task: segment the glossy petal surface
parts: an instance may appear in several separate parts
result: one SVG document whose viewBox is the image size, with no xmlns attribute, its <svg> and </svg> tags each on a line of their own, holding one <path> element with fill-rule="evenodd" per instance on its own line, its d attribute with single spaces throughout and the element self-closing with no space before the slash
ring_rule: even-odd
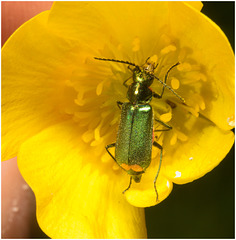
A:
<svg viewBox="0 0 236 240">
<path fill-rule="evenodd" d="M 128 204 L 121 192 L 122 192 L 122 187 L 121 183 L 126 184 L 124 180 L 120 179 L 119 175 L 111 174 L 100 166 L 93 158 L 94 154 L 90 151 L 85 151 L 84 144 L 78 136 L 79 130 L 75 123 L 69 121 L 52 126 L 31 138 L 22 145 L 18 159 L 18 164 L 22 174 L 30 185 L 37 197 L 37 216 L 42 229 L 53 238 L 145 238 L 146 234 L 146 230 L 144 224 L 144 214 L 143 209 L 134 207 Z"/>
<path fill-rule="evenodd" d="M 3 78 L 2 91 L 2 147 L 2 158 L 6 160 L 12 157 L 16 156 L 20 144 L 29 137 L 50 125 L 60 121 L 67 116 L 62 116 L 59 110 L 61 101 L 59 97 L 62 93 L 61 80 L 53 77 L 58 66 L 62 64 L 64 57 L 68 50 L 68 44 L 49 32 L 45 26 L 47 24 L 48 12 L 44 12 L 28 22 L 19 28 L 3 47 L 2 52 L 2 74 Z M 47 42 L 42 40 L 47 38 Z"/>
<path fill-rule="evenodd" d="M 11 37 L 2 49 L 2 74 L 3 78 L 2 99 L 2 141 L 3 159 L 18 155 L 20 170 L 36 195 L 38 220 L 41 227 L 52 238 L 146 238 L 143 209 L 133 207 L 145 207 L 155 205 L 165 199 L 170 193 L 173 186 L 172 182 L 180 184 L 190 182 L 202 176 L 216 167 L 229 151 L 234 141 L 234 134 L 230 131 L 234 126 L 234 55 L 227 39 L 218 26 L 200 12 L 202 4 L 197 2 L 56 2 L 51 11 L 42 13 L 25 24 Z M 96 61 L 93 57 L 101 57 L 124 60 L 142 66 L 149 56 L 157 64 L 155 75 L 163 81 L 168 71 L 167 83 L 170 87 L 166 89 L 162 99 L 153 99 L 154 118 L 163 121 L 164 125 L 155 124 L 155 130 L 168 124 L 171 130 L 156 132 L 154 138 L 163 148 L 162 166 L 157 181 L 158 202 L 153 183 L 160 163 L 160 149 L 153 148 L 152 163 L 143 176 L 140 183 L 133 183 L 130 189 L 122 194 L 129 184 L 129 176 L 117 166 L 105 150 L 105 146 L 115 142 L 120 112 L 117 106 L 117 101 L 125 102 L 127 90 L 123 85 L 124 81 L 132 77 L 132 73 L 126 65 L 115 62 Z M 157 93 L 161 93 L 163 84 L 156 80 L 151 87 Z"/>
</svg>

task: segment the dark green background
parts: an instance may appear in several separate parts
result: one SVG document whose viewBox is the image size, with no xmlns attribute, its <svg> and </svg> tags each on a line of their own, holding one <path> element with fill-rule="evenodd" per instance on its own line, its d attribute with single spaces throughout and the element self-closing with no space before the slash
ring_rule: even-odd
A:
<svg viewBox="0 0 236 240">
<path fill-rule="evenodd" d="M 235 211 L 235 198 L 234 185 L 235 181 L 234 176 L 234 146 L 225 159 L 212 171 L 203 177 L 191 183 L 183 185 L 174 185 L 173 191 L 168 198 L 158 205 L 154 207 L 146 208 L 146 221 L 148 234 L 148 238 L 234 238 L 235 234 L 235 221 L 234 217 Z M 219 25 L 229 39 L 234 50 L 234 2 L 203 2 L 204 6 L 202 12 Z"/>
</svg>

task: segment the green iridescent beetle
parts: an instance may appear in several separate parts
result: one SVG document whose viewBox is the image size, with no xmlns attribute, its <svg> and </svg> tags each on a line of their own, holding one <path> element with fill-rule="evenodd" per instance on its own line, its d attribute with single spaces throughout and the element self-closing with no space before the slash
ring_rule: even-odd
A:
<svg viewBox="0 0 236 240">
<path fill-rule="evenodd" d="M 184 99 L 177 94 L 173 89 L 166 84 L 169 71 L 180 63 L 177 63 L 169 68 L 165 76 L 164 82 L 154 75 L 154 71 L 156 67 L 152 62 L 148 63 L 148 58 L 143 66 L 139 66 L 133 63 L 126 61 L 112 59 L 100 58 L 94 58 L 98 60 L 111 61 L 130 65 L 128 67 L 133 73 L 133 80 L 132 84 L 128 85 L 127 84 L 128 79 L 123 82 L 123 85 L 128 88 L 127 95 L 128 102 L 123 103 L 117 100 L 118 107 L 121 108 L 121 117 L 116 142 L 106 146 L 106 149 L 109 155 L 115 160 L 118 165 L 130 175 L 130 182 L 128 187 L 123 192 L 123 193 L 129 189 L 133 180 L 138 183 L 141 179 L 142 175 L 149 166 L 151 162 L 152 145 L 160 149 L 160 159 L 158 169 L 154 181 L 154 187 L 156 194 L 156 201 L 158 201 L 158 193 L 156 187 L 157 178 L 161 167 L 162 159 L 162 153 L 163 149 L 162 146 L 153 140 L 153 121 L 155 120 L 165 127 L 166 129 L 156 131 L 161 131 L 170 130 L 172 127 L 158 119 L 154 119 L 153 109 L 149 103 L 152 99 L 152 97 L 161 99 L 165 88 L 169 89 L 174 94 L 184 103 Z M 155 79 L 158 80 L 163 86 L 162 91 L 159 95 L 149 88 Z M 115 158 L 108 149 L 115 146 Z M 129 67 L 133 65 L 133 68 Z"/>
</svg>

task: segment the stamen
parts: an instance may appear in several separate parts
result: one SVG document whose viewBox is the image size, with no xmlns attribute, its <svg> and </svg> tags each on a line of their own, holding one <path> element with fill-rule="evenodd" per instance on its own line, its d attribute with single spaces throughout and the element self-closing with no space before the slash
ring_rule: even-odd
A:
<svg viewBox="0 0 236 240">
<path fill-rule="evenodd" d="M 75 112 L 75 117 L 79 118 L 80 119 L 85 119 L 91 117 L 91 112 L 84 112 L 80 111 L 82 112 Z"/>
<path fill-rule="evenodd" d="M 158 62 L 158 58 L 156 54 L 152 56 L 151 56 L 148 61 L 149 63 L 149 61 L 152 62 L 157 63 Z"/>
<path fill-rule="evenodd" d="M 113 164 L 112 168 L 116 171 L 120 169 L 119 165 L 114 162 L 105 150 L 105 146 L 110 143 L 115 142 L 115 137 L 120 116 L 120 112 L 116 105 L 116 101 L 126 102 L 125 98 L 126 90 L 122 84 L 126 79 L 132 75 L 127 69 L 127 64 L 132 70 L 136 66 L 144 64 L 146 59 L 150 57 L 146 63 L 155 63 L 154 67 L 155 75 L 159 78 L 157 84 L 152 88 L 157 92 L 164 87 L 166 89 L 163 95 L 163 99 L 152 101 L 153 108 L 156 106 L 155 116 L 162 121 L 167 123 L 174 128 L 169 131 L 155 132 L 155 139 L 159 144 L 163 146 L 164 151 L 168 152 L 165 142 L 172 146 L 188 140 L 188 136 L 175 128 L 185 124 L 180 121 L 187 118 L 179 118 L 179 107 L 191 113 L 198 118 L 198 110 L 205 110 L 205 103 L 203 97 L 198 93 L 202 82 L 207 80 L 206 76 L 201 72 L 200 64 L 195 66 L 194 61 L 188 57 L 188 49 L 177 48 L 173 43 L 172 39 L 163 34 L 161 37 L 160 43 L 152 54 L 145 56 L 140 55 L 141 41 L 139 37 L 132 38 L 131 48 L 134 54 L 129 57 L 132 62 L 128 62 L 127 57 L 123 57 L 120 52 L 117 57 L 117 43 L 112 53 L 112 46 L 109 46 L 108 50 L 100 56 L 114 56 L 114 59 L 96 58 L 99 60 L 110 61 L 111 65 L 101 64 L 97 63 L 99 68 L 94 68 L 94 71 L 86 71 L 83 81 L 79 81 L 78 86 L 76 84 L 76 89 L 78 92 L 77 99 L 73 101 L 79 106 L 75 106 L 81 111 L 73 113 L 80 126 L 86 126 L 86 129 L 82 136 L 82 140 L 86 143 L 90 144 L 103 163 Z M 166 103 L 168 96 L 168 91 L 174 94 L 173 98 L 177 97 L 176 102 L 171 105 Z M 177 66 L 166 83 L 164 80 L 167 70 L 172 66 Z M 152 158 L 157 158 L 160 154 L 159 148 L 153 148 Z M 230 116 L 227 120 L 228 126 L 234 126 L 234 118 Z M 71 87 L 74 82 L 65 79 L 65 84 Z M 175 177 L 181 177 L 181 172 L 175 171 Z M 112 155 L 115 155 L 115 148 L 111 148 Z M 179 104 L 179 99 L 184 103 L 186 98 L 186 104 Z M 189 91 L 184 94 L 184 86 Z M 174 91 L 178 89 L 182 90 L 180 96 L 178 91 Z M 188 88 L 191 84 L 197 82 L 196 89 L 194 84 Z M 127 82 L 128 86 L 132 81 L 132 79 Z M 124 48 L 119 44 L 118 49 Z M 85 79 L 92 79 L 91 83 Z M 158 56 L 153 54 L 158 52 Z M 166 184 L 170 186 L 170 181 Z M 172 107 L 175 108 L 172 113 Z M 115 60 L 116 58 L 121 60 Z M 168 122 L 172 120 L 170 124 Z"/>
<path fill-rule="evenodd" d="M 168 35 L 164 34 L 163 33 L 160 37 L 160 42 L 161 42 L 166 45 L 171 43 L 171 39 Z"/>
<path fill-rule="evenodd" d="M 204 110 L 206 106 L 205 107 L 205 103 L 203 97 L 200 95 L 198 95 L 198 101 L 199 99 L 198 103 L 201 110 Z"/>
<path fill-rule="evenodd" d="M 118 117 L 114 117 L 110 123 L 111 127 L 112 126 L 118 122 L 119 120 L 119 118 Z"/>
<path fill-rule="evenodd" d="M 170 145 L 172 145 L 172 146 L 176 144 L 177 140 L 177 134 L 174 132 L 170 140 Z"/>
<path fill-rule="evenodd" d="M 86 143 L 90 142 L 94 137 L 93 131 L 89 130 L 85 132 L 82 136 L 82 140 Z"/>
<path fill-rule="evenodd" d="M 98 139 L 100 140 L 95 140 L 91 142 L 90 146 L 95 147 L 93 146 L 97 146 L 104 143 L 103 140 L 103 138 Z"/>
<path fill-rule="evenodd" d="M 165 55 L 169 53 L 170 52 L 176 51 L 176 46 L 175 46 L 172 44 L 162 49 L 160 53 L 162 54 L 160 55 Z"/>
<path fill-rule="evenodd" d="M 95 115 L 97 116 L 95 117 L 94 115 L 92 121 L 89 122 L 89 125 L 87 121 L 88 127 L 88 129 L 93 129 L 93 130 L 97 128 L 99 125 L 101 121 L 100 116 Z"/>
<path fill-rule="evenodd" d="M 168 122 L 172 119 L 172 115 L 171 110 L 170 112 L 162 114 L 161 116 L 160 114 L 160 120 L 164 122 Z"/>
<path fill-rule="evenodd" d="M 177 138 L 182 141 L 187 141 L 188 139 L 188 138 L 185 134 L 181 132 L 176 129 L 175 130 L 177 134 Z"/>
<path fill-rule="evenodd" d="M 119 170 L 120 168 L 118 164 L 113 164 L 112 169 L 115 171 Z"/>
<path fill-rule="evenodd" d="M 83 99 L 84 95 L 84 91 L 79 91 L 77 97 L 78 98 L 74 100 L 74 101 L 77 105 L 82 106 L 85 104 L 85 100 Z"/>
<path fill-rule="evenodd" d="M 109 154 L 108 155 L 106 151 L 105 154 L 102 155 L 101 159 L 102 163 L 107 163 L 111 161 Z"/>
<path fill-rule="evenodd" d="M 101 95 L 105 81 L 101 81 L 97 86 L 96 91 L 97 96 Z"/>
<path fill-rule="evenodd" d="M 199 81 L 205 81 L 203 82 L 207 81 L 207 76 L 206 78 L 205 74 L 194 71 L 190 71 L 186 73 L 184 77 L 184 78 L 181 79 L 181 82 L 186 85 L 189 85 Z"/>
<path fill-rule="evenodd" d="M 207 78 L 205 74 L 199 72 L 195 72 L 194 75 L 195 75 L 195 79 L 204 81 L 205 83 L 207 80 Z"/>
<path fill-rule="evenodd" d="M 193 95 L 192 93 L 191 98 L 188 103 L 190 107 L 191 105 L 193 109 L 194 107 L 195 112 L 199 113 L 198 112 L 201 110 L 199 109 L 204 110 L 205 108 L 205 102 L 202 96 L 196 93 L 194 94 Z"/>
<path fill-rule="evenodd" d="M 177 89 L 179 88 L 180 83 L 178 79 L 174 77 L 171 79 L 171 84 L 172 88 L 176 90 Z"/>
<path fill-rule="evenodd" d="M 107 110 L 104 110 L 101 114 L 101 116 L 103 119 L 109 116 L 110 114 L 111 113 Z"/>
<path fill-rule="evenodd" d="M 182 105 L 178 105 L 179 107 L 185 110 L 193 115 L 193 116 L 198 117 L 199 117 L 199 114 L 196 108 L 195 109 L 195 105 L 193 108 L 193 104 L 192 101 L 191 101 L 188 99 L 187 98 L 186 105 L 180 104 Z"/>
<path fill-rule="evenodd" d="M 186 62 L 182 62 L 181 64 L 177 66 L 177 69 L 180 71 L 187 72 L 192 70 L 192 68 L 191 64 Z"/>
<path fill-rule="evenodd" d="M 99 141 L 100 139 L 100 129 L 101 125 L 99 125 L 96 129 L 95 127 L 94 133 L 94 137 L 96 141 Z"/>
</svg>

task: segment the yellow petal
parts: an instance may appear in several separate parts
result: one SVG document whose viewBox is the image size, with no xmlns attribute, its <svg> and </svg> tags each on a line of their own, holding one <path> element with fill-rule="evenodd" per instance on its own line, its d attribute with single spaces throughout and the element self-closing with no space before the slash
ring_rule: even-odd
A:
<svg viewBox="0 0 236 240">
<path fill-rule="evenodd" d="M 146 238 L 146 232 L 143 209 L 131 206 L 126 200 L 122 192 L 127 179 L 126 174 L 119 170 L 115 172 L 111 169 L 107 169 L 105 164 L 95 157 L 94 150 L 90 147 L 88 151 L 80 136 L 80 131 L 76 124 L 69 121 L 56 125 L 52 126 L 31 138 L 24 143 L 20 149 L 18 160 L 19 169 L 26 180 L 35 193 L 37 206 L 37 218 L 40 226 L 45 233 L 52 238 Z"/>
<path fill-rule="evenodd" d="M 134 206 L 139 207 L 148 207 L 153 206 L 158 204 L 166 198 L 167 198 L 170 193 L 171 193 L 173 186 L 172 182 L 163 174 L 162 167 L 161 168 L 157 178 L 156 185 L 158 196 L 156 194 L 154 186 L 154 180 L 157 174 L 158 168 L 159 168 L 160 158 L 160 149 L 155 147 L 153 147 L 152 158 L 150 166 L 146 169 L 146 171 L 142 176 L 141 181 L 138 183 L 132 182 L 130 189 L 125 192 L 125 195 L 128 202 Z"/>
<path fill-rule="evenodd" d="M 70 39 L 82 42 L 86 42 L 91 48 L 100 49 L 106 44 L 111 43 L 116 51 L 115 58 L 119 59 L 121 55 L 119 53 L 125 52 L 126 57 L 131 58 L 138 49 L 149 49 L 149 53 L 153 48 L 152 44 L 145 44 L 146 40 L 150 38 L 150 28 L 152 33 L 156 40 L 160 34 L 160 29 L 168 20 L 168 3 L 156 1 L 150 2 L 119 2 L 114 1 L 100 2 L 85 2 L 75 1 L 73 2 L 57 2 L 54 4 L 49 17 L 49 24 L 56 33 L 61 36 L 66 36 Z M 111 55 L 110 50 L 107 54 Z"/>
<path fill-rule="evenodd" d="M 215 123 L 221 128 L 227 130 L 233 127 L 228 123 L 228 119 L 234 116 L 234 112 L 235 108 L 234 103 L 235 84 L 234 65 L 234 53 L 227 38 L 218 26 L 207 17 L 198 11 L 178 1 L 174 1 L 169 4 L 170 10 L 170 25 L 172 33 L 176 38 L 181 38 L 180 45 L 187 48 L 192 51 L 191 58 L 197 62 L 204 66 L 204 72 L 207 77 L 206 82 L 202 83 L 201 93 L 204 97 L 206 108 L 201 113 Z"/>
<path fill-rule="evenodd" d="M 203 3 L 200 1 L 184 1 L 184 3 L 194 8 L 199 11 L 201 11 L 202 7 L 203 7 Z"/>
<path fill-rule="evenodd" d="M 202 5 L 201 2 L 189 2 L 185 3 L 173 1 L 175 2 L 72 2 L 56 2 L 50 14 L 49 23 L 53 31 L 61 36 L 65 36 L 76 41 L 89 43 L 91 49 L 103 49 L 101 55 L 106 57 L 132 59 L 138 59 L 137 54 L 141 49 L 145 57 L 153 55 L 153 44 L 148 44 L 151 42 L 160 44 L 166 33 L 169 37 L 166 36 L 166 41 L 172 42 L 182 48 L 189 49 L 189 57 L 197 63 L 203 66 L 205 72 L 200 74 L 205 81 L 201 89 L 201 93 L 204 97 L 206 108 L 200 112 L 223 129 L 232 129 L 232 124 L 228 122 L 234 115 L 234 56 L 230 45 L 224 34 L 219 27 L 199 11 Z M 155 26 L 150 34 L 150 27 L 155 21 Z M 150 37 L 155 35 L 155 40 Z M 118 14 L 114 14 L 114 8 Z"/>
<path fill-rule="evenodd" d="M 155 172 L 153 171 L 152 170 L 152 174 L 146 173 L 143 174 L 142 179 L 140 183 L 133 183 L 133 186 L 127 191 L 125 193 L 127 201 L 134 206 L 139 207 L 148 207 L 153 206 L 158 204 L 162 201 L 167 197 L 168 197 L 172 190 L 173 186 L 172 182 L 170 181 L 162 175 L 159 175 L 157 181 L 156 185 L 158 194 L 158 199 L 157 201 L 157 196 L 155 192 L 154 186 L 154 182 L 155 174 L 157 171 L 157 167 Z"/>
<path fill-rule="evenodd" d="M 163 158 L 163 174 L 169 179 L 175 183 L 181 184 L 190 182 L 196 179 L 201 177 L 212 170 L 215 167 L 222 161 L 231 148 L 234 142 L 234 134 L 230 131 L 226 131 L 222 130 L 217 127 L 206 122 L 206 120 L 199 118 L 197 122 L 193 127 L 197 130 L 192 130 L 189 137 L 187 141 L 180 143 L 168 148 L 167 152 Z"/>
<path fill-rule="evenodd" d="M 62 65 L 62 60 L 68 50 L 68 43 L 53 35 L 47 30 L 46 25 L 49 12 L 45 12 L 32 19 L 22 26 L 15 32 L 14 36 L 9 39 L 2 49 L 2 155 L 3 160 L 16 156 L 19 145 L 26 139 L 32 136 L 47 126 L 62 121 L 66 116 L 61 115 L 60 110 L 62 105 L 61 96 L 65 95 L 66 89 L 62 87 L 63 76 L 70 74 L 70 67 L 68 66 L 66 74 L 61 72 L 59 76 L 54 77 L 57 72 L 58 65 Z M 67 96 L 68 101 L 73 97 L 73 90 Z"/>
</svg>

